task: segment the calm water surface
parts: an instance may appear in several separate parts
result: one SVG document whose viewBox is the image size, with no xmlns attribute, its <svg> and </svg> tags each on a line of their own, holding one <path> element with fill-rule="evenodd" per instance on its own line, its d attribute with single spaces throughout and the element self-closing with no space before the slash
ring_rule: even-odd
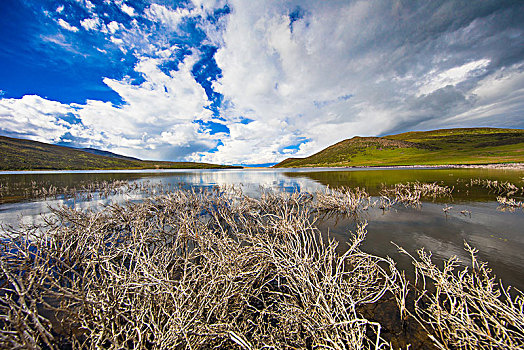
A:
<svg viewBox="0 0 524 350">
<path fill-rule="evenodd" d="M 436 183 L 454 188 L 453 197 L 423 202 L 420 208 L 407 208 L 399 204 L 385 211 L 372 207 L 357 218 L 334 216 L 322 218 L 317 222 L 322 231 L 339 240 L 342 248 L 359 221 L 368 221 L 368 235 L 363 247 L 365 251 L 382 256 L 389 255 L 399 262 L 399 267 L 411 270 L 410 260 L 399 254 L 391 241 L 403 247 L 411 253 L 422 247 L 433 252 L 435 259 L 441 261 L 455 254 L 467 262 L 468 257 L 463 250 L 463 242 L 466 241 L 479 250 L 479 257 L 489 263 L 494 272 L 505 283 L 524 290 L 524 212 L 521 208 L 514 211 L 503 211 L 496 201 L 496 193 L 480 186 L 470 187 L 470 180 L 478 178 L 509 182 L 524 188 L 524 172 L 519 170 L 473 169 L 354 169 L 349 170 L 329 169 L 237 169 L 231 170 L 210 170 L 146 171 L 40 172 L 0 173 L 0 224 L 16 226 L 20 223 L 39 223 L 51 207 L 63 204 L 85 209 L 109 204 L 141 199 L 142 195 L 118 195 L 107 198 L 95 197 L 91 200 L 57 198 L 38 200 L 27 198 L 33 187 L 80 187 L 94 181 L 126 180 L 132 182 L 151 182 L 173 187 L 184 186 L 209 187 L 217 185 L 238 185 L 247 195 L 258 196 L 261 187 L 289 191 L 315 191 L 330 187 L 344 186 L 365 188 L 370 194 L 377 196 L 383 184 L 389 185 L 415 181 Z M 446 214 L 442 209 L 448 205 L 453 206 Z M 472 214 L 460 213 L 465 210 Z"/>
</svg>

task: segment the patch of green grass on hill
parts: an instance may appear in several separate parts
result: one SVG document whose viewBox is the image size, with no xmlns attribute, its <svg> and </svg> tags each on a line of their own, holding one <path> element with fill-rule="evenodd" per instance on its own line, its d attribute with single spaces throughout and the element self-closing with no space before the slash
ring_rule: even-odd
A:
<svg viewBox="0 0 524 350">
<path fill-rule="evenodd" d="M 180 162 L 147 161 L 117 158 L 94 154 L 77 149 L 49 144 L 33 141 L 0 136 L 0 170 L 86 170 L 109 169 L 182 169 L 215 168 L 231 168 L 228 166 L 204 163 Z"/>
<path fill-rule="evenodd" d="M 357 137 L 339 142 L 309 157 L 287 159 L 274 167 L 311 167 L 344 166 L 384 166 L 407 165 L 436 165 L 459 164 L 479 164 L 524 162 L 524 130 L 516 129 L 474 128 L 467 128 L 463 129 L 448 129 L 420 132 L 411 132 L 381 137 Z"/>
</svg>

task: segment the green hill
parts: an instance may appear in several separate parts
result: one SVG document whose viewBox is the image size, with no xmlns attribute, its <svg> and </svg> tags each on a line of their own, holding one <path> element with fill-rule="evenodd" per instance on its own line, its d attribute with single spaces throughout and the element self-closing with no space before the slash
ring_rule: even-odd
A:
<svg viewBox="0 0 524 350">
<path fill-rule="evenodd" d="M 228 166 L 203 163 L 180 162 L 145 161 L 122 156 L 118 157 L 114 154 L 111 156 L 106 156 L 99 154 L 95 154 L 78 149 L 54 145 L 33 141 L 0 136 L 0 170 L 73 170 L 116 169 L 185 169 L 208 168 L 232 168 Z"/>
<path fill-rule="evenodd" d="M 274 166 L 276 167 L 305 167 L 370 166 L 419 165 L 477 164 L 524 162 L 524 130 L 518 129 L 476 128 L 458 128 L 419 132 L 411 132 L 381 137 L 355 137 L 342 141 L 306 158 L 289 158 Z"/>
</svg>

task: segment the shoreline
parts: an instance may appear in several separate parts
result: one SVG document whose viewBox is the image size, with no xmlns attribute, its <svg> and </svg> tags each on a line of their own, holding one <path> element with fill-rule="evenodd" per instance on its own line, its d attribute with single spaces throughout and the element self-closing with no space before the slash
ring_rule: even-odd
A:
<svg viewBox="0 0 524 350">
<path fill-rule="evenodd" d="M 437 165 L 409 165 L 387 166 L 371 166 L 351 167 L 348 168 L 385 168 L 389 169 L 416 168 L 470 168 L 475 168 L 498 169 L 507 169 L 524 170 L 524 163 L 492 163 L 488 164 L 459 164 Z"/>
<path fill-rule="evenodd" d="M 327 166 L 317 167 L 313 166 L 309 167 L 246 167 L 208 168 L 162 168 L 140 169 L 52 169 L 48 169 L 42 170 L 38 169 L 26 170 L 0 170 L 0 175 L 25 174 L 38 174 L 61 173 L 155 173 L 178 172 L 200 170 L 198 171 L 221 170 L 274 170 L 297 169 L 310 170 L 318 169 L 333 170 L 356 169 L 354 170 L 364 169 L 368 170 L 381 169 L 448 169 L 452 168 L 461 169 L 490 169 L 513 170 L 524 170 L 524 163 L 491 163 L 489 164 L 458 164 L 436 165 L 386 165 L 382 166 L 378 165 L 374 166 Z"/>
<path fill-rule="evenodd" d="M 524 170 L 524 163 L 492 163 L 488 164 L 458 164 L 436 165 L 389 165 L 379 166 L 381 165 L 373 166 L 339 166 L 311 167 L 279 167 L 273 169 L 371 169 L 425 169 L 432 168 L 436 169 L 457 168 L 474 168 L 497 169 Z"/>
<path fill-rule="evenodd" d="M 509 169 L 524 170 L 524 163 L 495 163 L 491 164 L 483 164 L 477 165 L 473 164 L 469 165 L 468 164 L 464 165 L 457 165 L 451 167 L 458 168 L 478 168 L 499 169 Z"/>
</svg>

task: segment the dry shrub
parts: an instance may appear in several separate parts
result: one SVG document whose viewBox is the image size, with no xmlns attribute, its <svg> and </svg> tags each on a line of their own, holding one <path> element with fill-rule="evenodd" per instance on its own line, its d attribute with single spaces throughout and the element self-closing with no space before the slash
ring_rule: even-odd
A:
<svg viewBox="0 0 524 350">
<path fill-rule="evenodd" d="M 349 241 L 345 253 L 341 254 L 336 241 L 317 230 L 314 216 L 324 210 L 356 215 L 370 204 L 370 197 L 362 190 L 331 190 L 313 195 L 301 192 L 289 194 L 264 191 L 259 198 L 246 197 L 239 189 L 229 187 L 206 191 L 177 190 L 136 203 L 109 206 L 99 211 L 78 211 L 68 207 L 56 208 L 54 218 L 41 227 L 27 227 L 3 233 L 0 260 L 0 347 L 13 349 L 64 348 L 206 349 L 211 348 L 273 349 L 314 348 L 339 349 L 390 348 L 381 321 L 371 321 L 360 313 L 365 307 L 385 303 L 392 294 L 399 310 L 401 325 L 417 320 L 437 347 L 445 349 L 520 348 L 524 346 L 524 299 L 522 293 L 499 287 L 485 264 L 478 261 L 472 248 L 465 246 L 472 256 L 472 267 L 459 270 L 459 261 L 453 257 L 440 269 L 431 261 L 431 255 L 422 250 L 414 261 L 417 279 L 413 285 L 396 269 L 392 260 L 367 254 L 359 248 L 366 235 L 365 224 L 360 225 Z M 434 187 L 438 193 L 448 192 Z"/>
<path fill-rule="evenodd" d="M 471 266 L 460 269 L 461 265 L 457 257 L 453 257 L 445 261 L 442 268 L 437 267 L 433 262 L 430 254 L 422 249 L 418 251 L 418 259 L 412 257 L 419 284 L 415 290 L 416 298 L 414 305 L 414 310 L 411 314 L 426 330 L 436 346 L 442 349 L 522 349 L 524 345 L 524 296 L 521 291 L 515 290 L 510 293 L 510 287 L 505 288 L 497 284 L 485 262 L 480 262 L 476 256 L 477 251 L 465 242 L 465 248 L 471 256 Z M 404 253 L 409 255 L 405 250 L 399 249 Z"/>
<path fill-rule="evenodd" d="M 56 218 L 40 230 L 31 230 L 31 237 L 15 232 L 3 242 L 3 253 L 0 259 L 2 288 L 0 294 L 1 329 L 0 346 L 12 348 L 59 348 L 66 345 L 76 348 L 145 348 L 149 349 L 204 348 L 326 348 L 331 349 L 362 348 L 382 348 L 388 344 L 381 338 L 381 325 L 359 316 L 357 306 L 377 302 L 389 289 L 397 274 L 391 261 L 364 253 L 358 248 L 365 236 L 365 225 L 359 226 L 343 256 L 337 253 L 337 241 L 321 235 L 311 217 L 310 196 L 297 194 L 290 195 L 266 193 L 259 199 L 247 198 L 237 191 L 219 189 L 210 192 L 177 191 L 136 204 L 110 206 L 100 211 L 79 211 L 66 207 L 55 209 Z"/>
<path fill-rule="evenodd" d="M 524 202 L 515 200 L 514 198 L 511 198 L 500 196 L 497 197 L 497 202 L 501 205 L 503 209 L 506 208 L 512 209 L 519 208 L 524 208 Z"/>
<path fill-rule="evenodd" d="M 516 185 L 508 181 L 501 181 L 495 180 L 483 179 L 477 178 L 479 179 L 470 179 L 470 186 L 480 186 L 489 190 L 497 194 L 508 197 L 514 195 L 524 195 L 524 187 L 520 187 L 520 188 Z"/>
<path fill-rule="evenodd" d="M 334 212 L 349 215 L 353 215 L 358 214 L 361 210 L 365 210 L 372 205 L 370 196 L 364 189 L 356 188 L 353 189 L 344 187 L 333 189 L 327 186 L 324 191 L 318 191 L 316 194 L 316 201 L 315 205 L 318 210 L 330 212 Z"/>
<path fill-rule="evenodd" d="M 391 188 L 385 187 L 385 185 L 381 191 L 382 203 L 386 208 L 396 203 L 401 203 L 406 206 L 417 207 L 421 206 L 421 198 L 426 197 L 424 198 L 450 197 L 453 191 L 453 187 L 443 186 L 433 183 L 422 183 L 417 181 L 415 182 L 410 182 L 403 184 L 397 184 Z"/>
</svg>

